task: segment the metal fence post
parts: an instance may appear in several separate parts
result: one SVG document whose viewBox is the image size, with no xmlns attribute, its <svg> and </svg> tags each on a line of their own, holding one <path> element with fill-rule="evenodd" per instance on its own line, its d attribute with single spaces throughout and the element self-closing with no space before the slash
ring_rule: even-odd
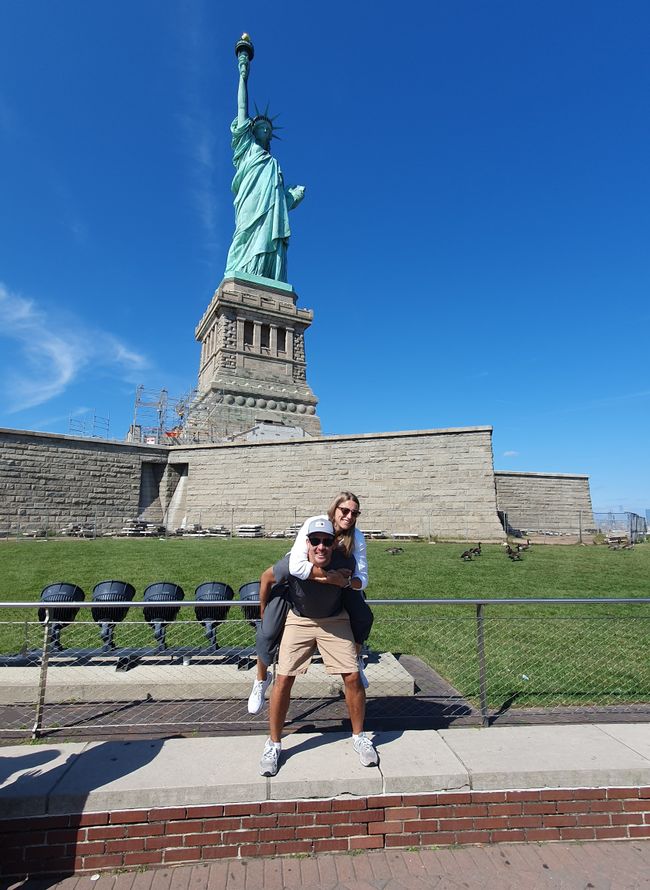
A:
<svg viewBox="0 0 650 890">
<path fill-rule="evenodd" d="M 484 625 L 484 604 L 480 603 L 476 605 L 477 627 L 477 644 L 479 676 L 480 705 L 482 720 L 482 725 L 485 727 L 489 726 L 488 704 L 487 693 L 487 674 L 485 654 Z"/>
<path fill-rule="evenodd" d="M 583 543 L 582 524 L 582 511 L 579 511 L 578 515 L 579 535 L 579 543 Z"/>
<path fill-rule="evenodd" d="M 32 730 L 32 738 L 35 739 L 39 737 L 41 733 L 42 719 L 44 708 L 50 645 L 50 610 L 46 608 L 45 615 L 43 645 L 43 650 L 39 680 L 39 685 L 34 724 Z"/>
</svg>

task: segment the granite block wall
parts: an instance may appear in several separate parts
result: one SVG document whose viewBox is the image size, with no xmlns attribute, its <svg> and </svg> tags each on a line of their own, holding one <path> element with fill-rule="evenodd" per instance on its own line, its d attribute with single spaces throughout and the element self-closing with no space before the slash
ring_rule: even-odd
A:
<svg viewBox="0 0 650 890">
<path fill-rule="evenodd" d="M 588 534 L 594 532 L 594 523 L 588 476 L 580 475 L 512 472 L 495 471 L 498 509 L 506 514 L 509 528 L 522 530 L 532 533 L 571 535 Z"/>
<path fill-rule="evenodd" d="M 281 530 L 313 513 L 322 512 L 338 490 L 353 490 L 361 499 L 363 513 L 358 525 L 364 530 L 487 541 L 503 540 L 504 535 L 497 516 L 491 442 L 491 426 L 456 429 L 400 432 L 263 443 L 225 444 L 174 449 L 174 461 L 188 464 L 188 478 L 185 504 L 187 523 L 224 524 L 263 523 L 267 532 Z"/>
<path fill-rule="evenodd" d="M 70 522 L 96 524 L 99 533 L 118 530 L 126 519 L 135 517 L 147 507 L 154 520 L 162 521 L 157 480 L 167 463 L 169 449 L 42 433 L 2 429 L 0 433 L 0 534 L 23 532 L 47 526 L 55 532 Z"/>
<path fill-rule="evenodd" d="M 504 537 L 497 510 L 507 513 L 510 528 L 570 534 L 587 533 L 594 527 L 588 476 L 493 471 L 490 427 L 466 428 L 327 437 L 313 439 L 193 446 L 178 448 L 139 445 L 16 430 L 0 430 L 0 535 L 47 526 L 56 531 L 68 523 L 96 523 L 99 533 L 117 531 L 126 519 L 138 516 L 161 524 L 167 517 L 173 527 L 185 523 L 236 525 L 261 522 L 267 533 L 284 530 L 309 515 L 322 511 L 340 489 L 352 489 L 362 500 L 361 529 L 463 540 L 498 541 Z"/>
</svg>

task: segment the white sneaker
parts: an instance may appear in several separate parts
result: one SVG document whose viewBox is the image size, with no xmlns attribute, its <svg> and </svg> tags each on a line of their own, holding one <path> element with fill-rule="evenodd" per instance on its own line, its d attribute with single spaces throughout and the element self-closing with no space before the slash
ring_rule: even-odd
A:
<svg viewBox="0 0 650 890">
<path fill-rule="evenodd" d="M 248 712 L 254 715 L 259 713 L 263 708 L 265 700 L 265 694 L 273 679 L 272 671 L 268 671 L 266 680 L 255 680 L 250 694 L 248 700 Z"/>
<path fill-rule="evenodd" d="M 278 772 L 281 749 L 280 745 L 277 745 L 267 738 L 260 762 L 260 775 L 266 777 L 275 776 Z"/>
<path fill-rule="evenodd" d="M 378 765 L 378 754 L 371 740 L 367 737 L 365 733 L 360 733 L 355 739 L 353 736 L 353 744 L 354 750 L 359 754 L 360 764 L 366 767 Z"/>
<path fill-rule="evenodd" d="M 358 669 L 361 682 L 364 689 L 367 689 L 369 686 L 369 681 L 365 673 L 364 668 L 365 666 L 362 655 L 358 655 Z"/>
</svg>

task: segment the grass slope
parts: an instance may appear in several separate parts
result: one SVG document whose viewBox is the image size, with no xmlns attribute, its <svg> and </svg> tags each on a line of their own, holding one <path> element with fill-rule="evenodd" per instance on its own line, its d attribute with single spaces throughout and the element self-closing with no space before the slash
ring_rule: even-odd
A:
<svg viewBox="0 0 650 890">
<path fill-rule="evenodd" d="M 495 708 L 514 695 L 520 705 L 546 705 L 650 701 L 650 606 L 644 605 L 565 607 L 551 603 L 544 605 L 487 607 L 485 629 L 489 703 Z M 411 543 L 403 544 L 403 552 L 395 556 L 388 554 L 389 542 L 368 541 L 370 574 L 369 599 L 460 598 L 650 597 L 650 544 L 627 551 L 611 551 L 602 546 L 533 546 L 519 562 L 509 561 L 500 545 L 484 546 L 482 556 L 468 563 L 459 560 L 463 545 Z M 73 581 L 84 589 L 89 600 L 94 584 L 110 577 L 133 583 L 137 600 L 148 583 L 165 579 L 179 583 L 190 600 L 197 585 L 206 580 L 227 581 L 236 591 L 241 584 L 258 578 L 262 571 L 286 552 L 289 542 L 281 540 L 157 539 L 138 540 L 102 539 L 85 541 L 7 542 L 0 544 L 0 601 L 37 600 L 43 586 L 57 580 Z M 377 606 L 371 644 L 374 649 L 419 655 L 475 702 L 478 696 L 475 609 L 469 606 Z M 198 624 L 191 629 L 179 626 L 170 629 L 170 644 L 202 643 Z M 251 643 L 251 632 L 242 622 L 242 646 Z M 8 637 L 4 634 L 0 649 L 7 651 Z M 192 611 L 183 609 L 182 616 L 191 619 Z M 234 609 L 230 618 L 240 619 L 240 612 Z"/>
</svg>

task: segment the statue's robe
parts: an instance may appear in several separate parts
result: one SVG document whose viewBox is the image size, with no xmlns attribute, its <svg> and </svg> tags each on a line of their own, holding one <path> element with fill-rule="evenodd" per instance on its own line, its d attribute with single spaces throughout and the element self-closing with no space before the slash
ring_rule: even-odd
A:
<svg viewBox="0 0 650 890">
<path fill-rule="evenodd" d="M 234 200 L 236 226 L 226 264 L 226 275 L 238 272 L 243 272 L 286 282 L 287 278 L 287 250 L 290 231 L 288 215 L 291 198 L 285 190 L 282 172 L 278 161 L 271 154 L 256 143 L 253 137 L 252 120 L 248 118 L 240 127 L 236 118 L 231 125 L 233 160 L 236 171 L 232 184 Z"/>
</svg>

